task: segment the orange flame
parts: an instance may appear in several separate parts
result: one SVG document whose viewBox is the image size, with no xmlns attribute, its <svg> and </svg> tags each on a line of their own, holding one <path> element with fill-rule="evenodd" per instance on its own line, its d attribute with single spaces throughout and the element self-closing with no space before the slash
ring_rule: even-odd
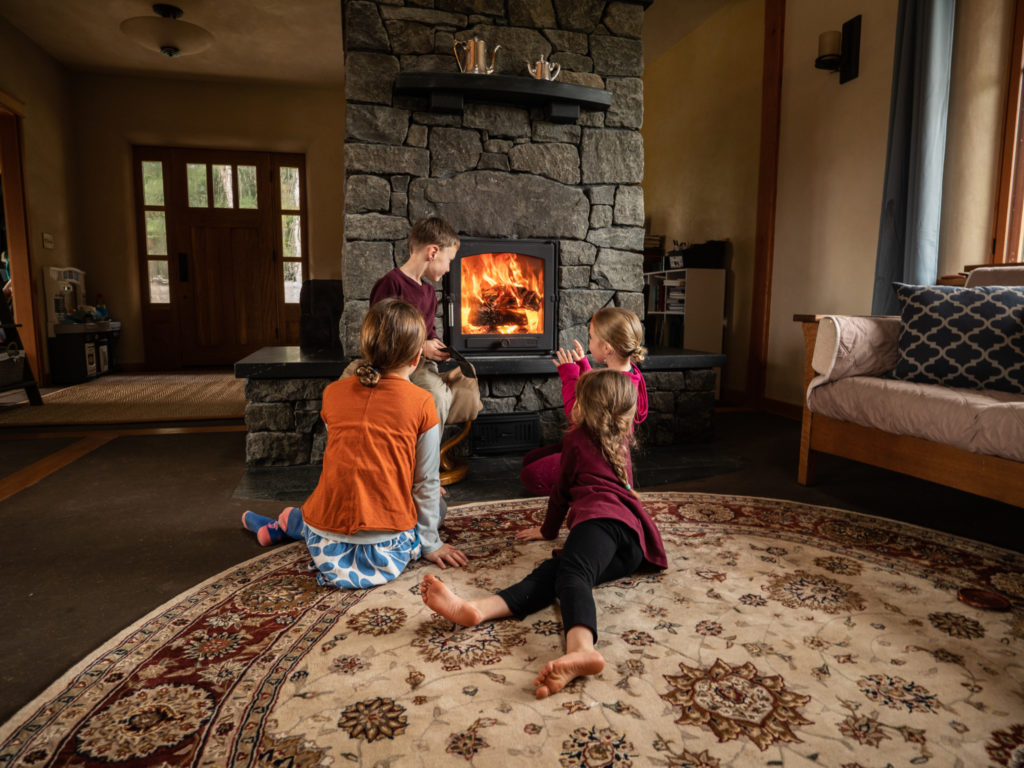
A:
<svg viewBox="0 0 1024 768">
<path fill-rule="evenodd" d="M 544 325 L 544 300 L 543 259 L 515 253 L 484 253 L 463 257 L 461 261 L 461 321 L 463 334 L 493 334 L 542 333 Z"/>
</svg>

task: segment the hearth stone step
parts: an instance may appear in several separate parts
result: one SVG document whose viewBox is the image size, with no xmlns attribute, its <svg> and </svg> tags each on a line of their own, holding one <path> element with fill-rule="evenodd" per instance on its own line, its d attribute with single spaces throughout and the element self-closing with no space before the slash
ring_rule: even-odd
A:
<svg viewBox="0 0 1024 768">
<path fill-rule="evenodd" d="M 235 377 L 246 379 L 246 463 L 251 468 L 319 466 L 326 444 L 326 431 L 320 416 L 322 390 L 340 376 L 350 359 L 336 353 L 304 352 L 297 346 L 264 347 L 235 364 Z M 648 392 L 649 415 L 637 431 L 642 443 L 653 446 L 708 442 L 712 439 L 717 367 L 724 365 L 725 355 L 678 350 L 651 354 L 642 366 Z M 479 429 L 486 430 L 488 419 L 523 419 L 539 425 L 539 443 L 549 443 L 560 439 L 565 420 L 560 383 L 550 355 L 531 357 L 470 356 L 479 375 L 483 412 Z"/>
</svg>

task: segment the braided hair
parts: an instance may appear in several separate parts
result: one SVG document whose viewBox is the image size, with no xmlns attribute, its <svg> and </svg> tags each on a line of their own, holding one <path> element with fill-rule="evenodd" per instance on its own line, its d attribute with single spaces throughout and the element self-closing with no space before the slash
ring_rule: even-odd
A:
<svg viewBox="0 0 1024 768">
<path fill-rule="evenodd" d="M 578 380 L 576 388 L 576 401 L 572 410 L 572 420 L 575 425 L 586 430 L 599 447 L 603 456 L 613 470 L 620 483 L 635 494 L 631 486 L 627 469 L 630 446 L 635 442 L 633 431 L 633 419 L 637 403 L 637 390 L 629 378 L 616 371 L 608 369 L 594 369 L 583 374 Z"/>
<path fill-rule="evenodd" d="M 356 375 L 362 385 L 374 388 L 386 372 L 411 363 L 418 358 L 426 338 L 426 329 L 420 312 L 412 305 L 400 299 L 387 298 L 371 306 L 364 320 L 361 331 L 361 355 L 363 362 L 356 368 Z"/>
<path fill-rule="evenodd" d="M 610 345 L 617 354 L 636 363 L 643 363 L 648 349 L 643 345 L 644 329 L 637 315 L 630 310 L 620 307 L 606 307 L 595 312 L 591 319 L 591 325 L 596 336 Z"/>
</svg>

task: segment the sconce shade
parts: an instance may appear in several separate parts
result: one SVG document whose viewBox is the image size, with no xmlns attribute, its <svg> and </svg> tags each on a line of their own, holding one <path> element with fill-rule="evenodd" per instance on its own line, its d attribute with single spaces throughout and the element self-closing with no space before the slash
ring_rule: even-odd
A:
<svg viewBox="0 0 1024 768">
<path fill-rule="evenodd" d="M 858 77 L 859 71 L 859 54 L 861 30 L 861 15 L 857 15 L 842 25 L 842 31 L 829 31 L 821 33 L 818 40 L 818 55 L 814 62 L 816 68 L 840 73 L 838 81 L 842 84 Z"/>
<path fill-rule="evenodd" d="M 152 9 L 160 15 L 135 17 L 124 20 L 120 25 L 120 31 L 144 48 L 172 57 L 196 54 L 208 48 L 213 43 L 213 35 L 203 28 L 177 19 L 183 13 L 176 7 L 164 4 L 155 4 Z"/>
<path fill-rule="evenodd" d="M 816 68 L 834 71 L 838 70 L 840 65 L 842 38 L 841 33 L 837 30 L 820 33 L 818 41 L 818 55 L 814 62 Z"/>
</svg>

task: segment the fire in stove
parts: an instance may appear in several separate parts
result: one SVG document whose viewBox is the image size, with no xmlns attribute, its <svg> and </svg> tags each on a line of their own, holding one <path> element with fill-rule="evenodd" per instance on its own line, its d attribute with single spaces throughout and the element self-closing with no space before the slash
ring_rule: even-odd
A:
<svg viewBox="0 0 1024 768">
<path fill-rule="evenodd" d="M 445 334 L 449 346 L 456 351 L 469 354 L 538 355 L 553 352 L 556 347 L 558 252 L 558 240 L 478 238 L 467 236 L 461 239 L 460 247 L 446 278 L 444 303 L 446 323 Z"/>
<path fill-rule="evenodd" d="M 461 325 L 463 334 L 538 334 L 544 331 L 544 259 L 511 252 L 497 253 L 481 253 L 462 258 L 461 267 Z"/>
</svg>

